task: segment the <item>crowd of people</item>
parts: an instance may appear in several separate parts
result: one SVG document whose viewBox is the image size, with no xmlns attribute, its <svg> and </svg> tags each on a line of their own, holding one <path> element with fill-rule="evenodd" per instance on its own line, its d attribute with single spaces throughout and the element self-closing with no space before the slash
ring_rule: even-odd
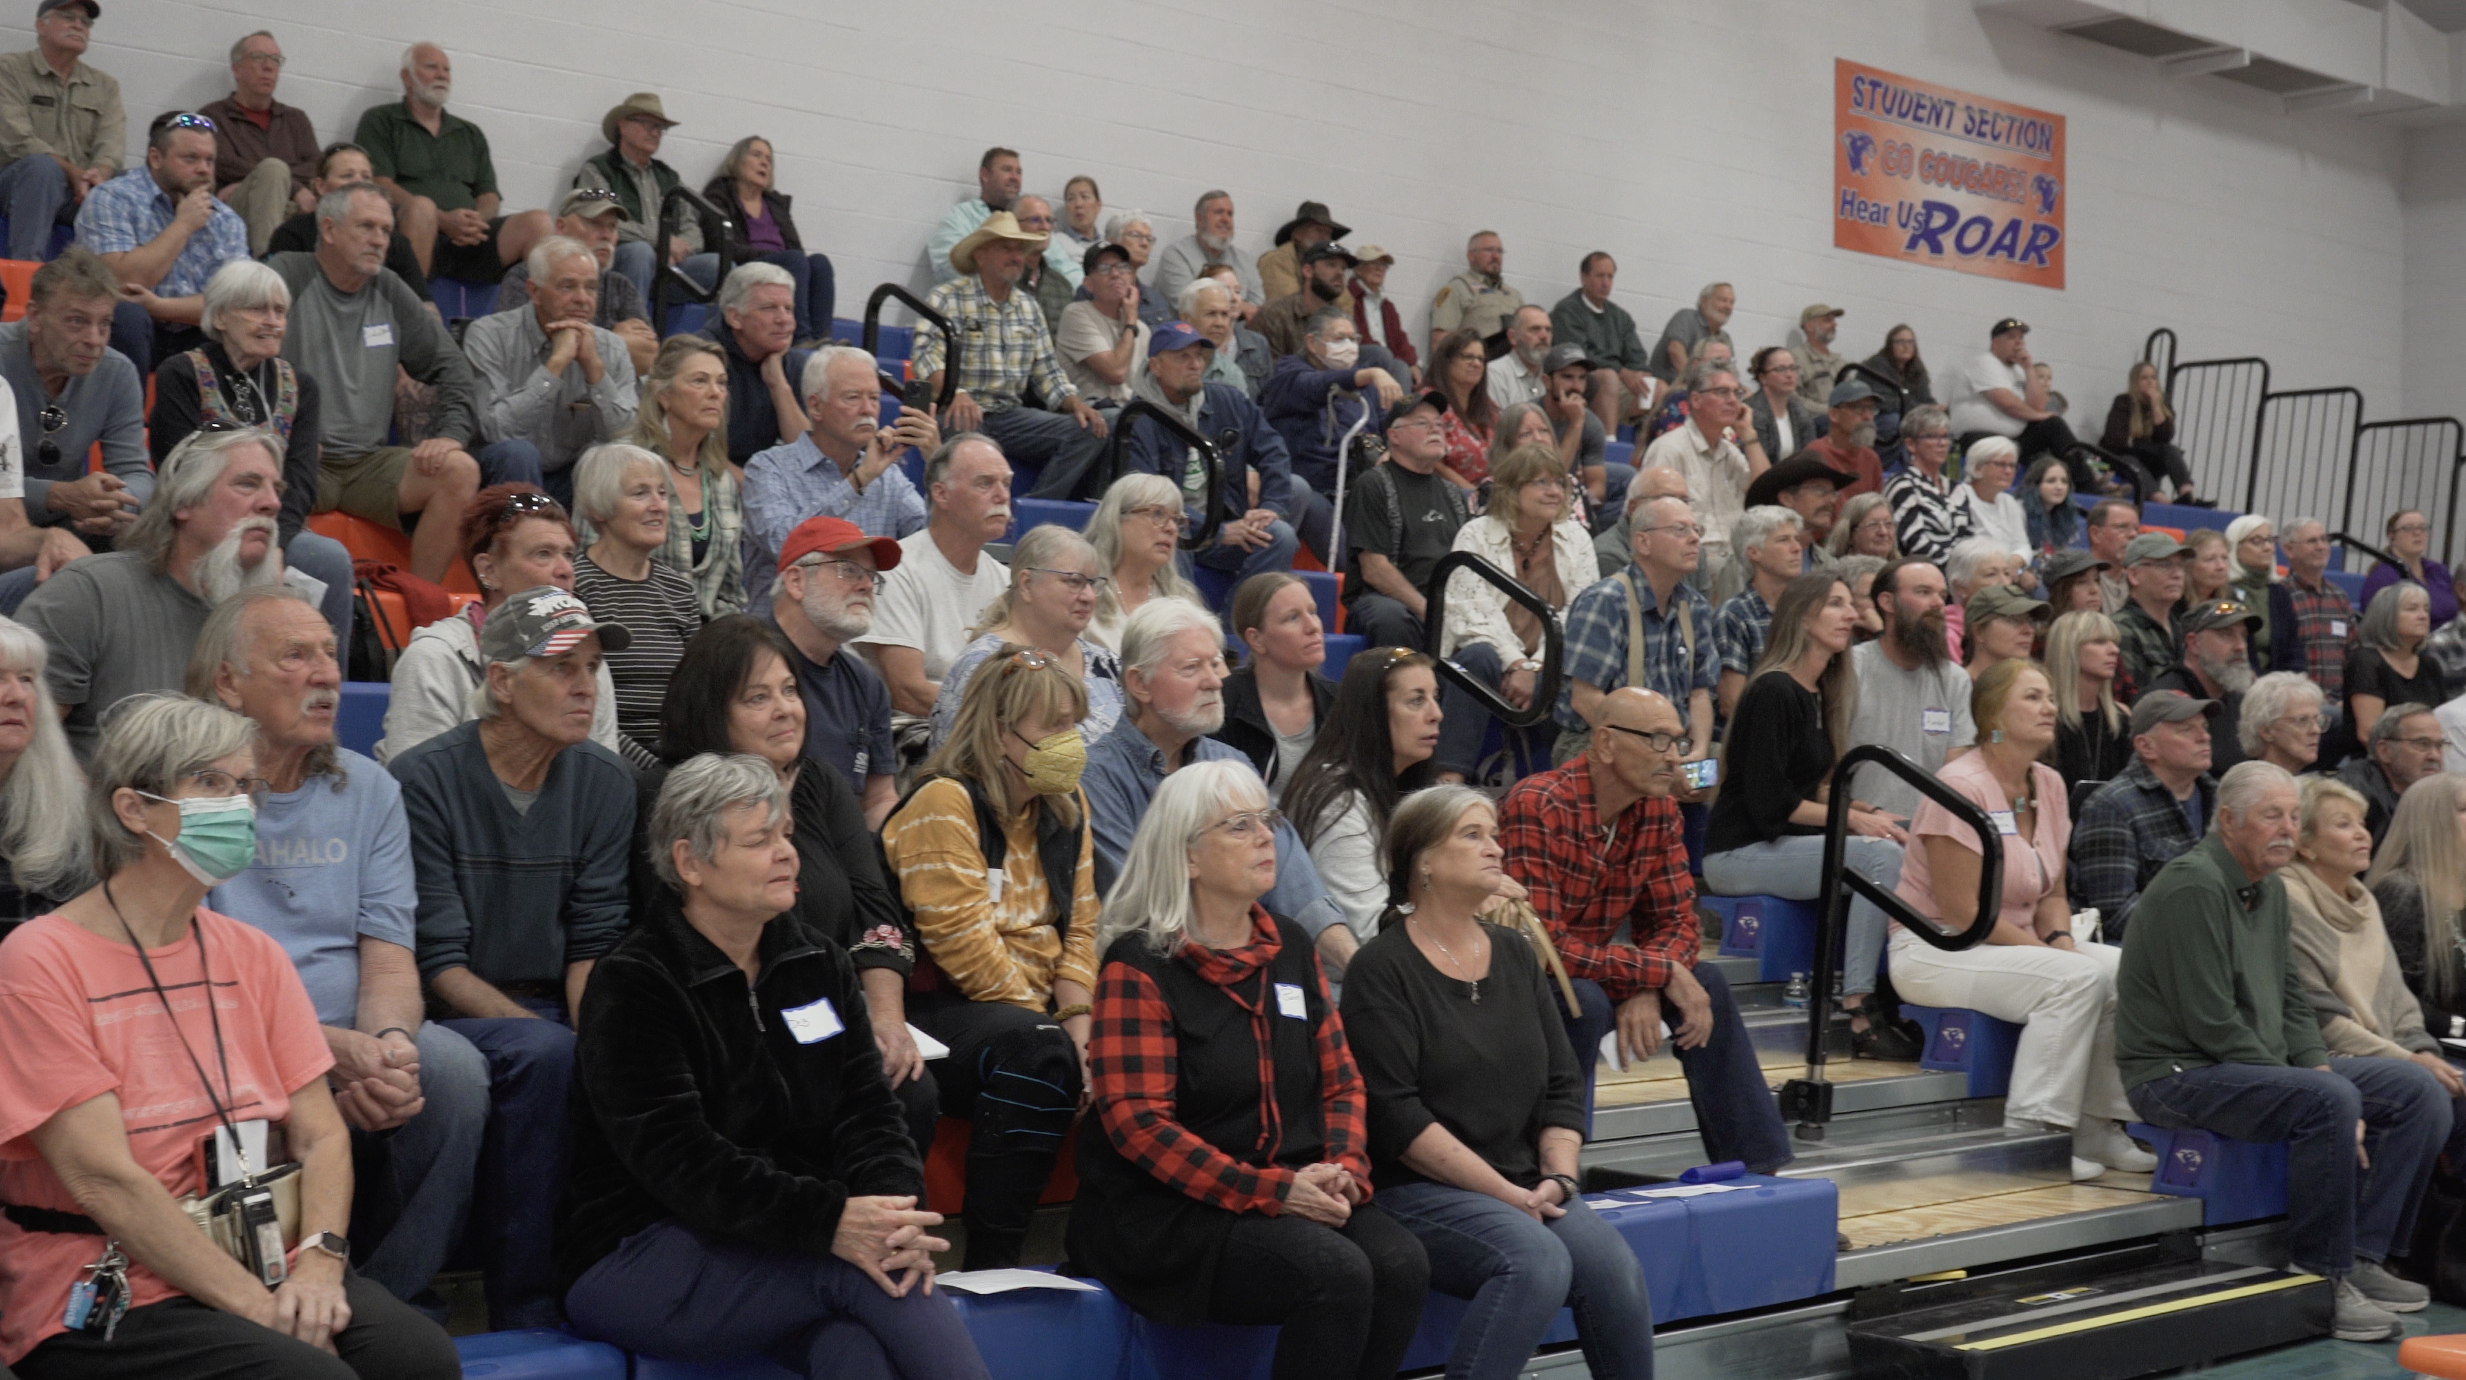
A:
<svg viewBox="0 0 2466 1380">
<path fill-rule="evenodd" d="M 657 153 L 672 119 L 637 92 L 554 209 L 508 210 L 435 44 L 405 52 L 402 95 L 330 145 L 275 95 L 284 55 L 266 31 L 233 45 L 231 98 L 150 122 L 143 166 L 122 170 L 119 87 L 87 64 L 93 0 L 40 0 L 36 52 L 0 59 L 0 189 L 13 257 L 39 259 L 22 321 L 0 329 L 0 756 L 0 1360 L 23 1376 L 344 1375 L 453 1375 L 437 1276 L 478 1265 L 492 1327 L 560 1326 L 654 1356 L 767 1356 L 801 1374 L 984 1375 L 934 1265 L 1013 1266 L 1075 1126 L 1067 1262 L 1159 1322 L 1279 1323 L 1278 1378 L 1393 1375 L 1432 1290 L 1472 1301 L 1448 1374 L 1512 1376 L 1567 1304 L 1594 1375 L 1648 1376 L 1652 1317 L 1637 1259 L 1583 1201 L 1577 1172 L 1597 1064 L 1675 1055 L 1710 1158 L 1778 1171 L 1793 1154 L 1731 989 L 1703 952 L 1698 893 L 1816 897 L 1834 790 L 1849 790 L 1847 866 L 1948 932 L 1976 923 L 1987 839 L 1888 773 L 1834 774 L 1851 745 L 1892 747 L 1995 822 L 2002 889 L 1987 943 L 1949 953 L 1856 900 L 1838 1002 L 1857 1057 L 1915 1058 L 1900 998 L 2023 1022 L 2005 1123 L 2070 1139 L 2075 1178 L 2154 1165 L 2125 1121 L 2291 1142 L 2294 1261 L 2337 1281 L 2337 1335 L 2381 1340 L 2428 1297 L 2405 1255 L 2417 1202 L 2466 1132 L 2466 1085 L 2437 1038 L 2466 1033 L 2466 626 L 2422 512 L 2393 513 L 2360 611 L 2333 579 L 2321 520 L 2245 514 L 2219 533 L 2141 530 L 2142 501 L 2197 501 L 2156 371 L 2135 367 L 2095 444 L 2079 437 L 2012 317 L 1939 386 L 1905 323 L 1862 363 L 1836 352 L 1843 310 L 1811 304 L 1789 340 L 1737 355 L 1734 286 L 1711 283 L 1646 346 L 1600 251 L 1555 306 L 1525 302 L 1484 230 L 1412 339 L 1381 249 L 1308 200 L 1253 260 L 1219 190 L 1174 240 L 1079 176 L 1047 201 L 1004 147 L 925 241 L 937 281 L 907 369 L 938 403 L 883 399 L 900 366 L 829 341 L 831 262 L 800 239 L 764 138 L 739 139 L 697 201 Z M 337 743 L 352 564 L 305 519 L 336 509 L 407 532 L 413 576 L 468 571 L 481 594 L 403 646 L 373 758 Z M 967 1123 L 963 1207 L 929 1201 L 922 1167 L 946 1118 Z M 706 331 L 658 339 L 645 306 L 683 282 L 717 294 Z M 1338 668 L 1304 566 L 1341 572 L 1345 622 L 1370 648 Z M 428 277 L 505 285 L 500 311 L 448 329 Z M 1012 534 L 1013 484 L 1093 513 Z"/>
</svg>

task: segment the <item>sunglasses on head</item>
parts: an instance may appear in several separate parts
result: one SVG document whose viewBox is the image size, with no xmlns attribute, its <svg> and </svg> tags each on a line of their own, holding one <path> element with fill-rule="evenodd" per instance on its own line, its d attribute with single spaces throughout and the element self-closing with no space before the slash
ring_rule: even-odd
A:
<svg viewBox="0 0 2466 1380">
<path fill-rule="evenodd" d="M 564 510 L 556 500 L 542 492 L 532 491 L 514 494 L 507 499 L 497 514 L 494 525 L 500 531 L 530 516 L 546 516 L 562 519 L 566 516 Z"/>
<path fill-rule="evenodd" d="M 163 121 L 160 127 L 168 129 L 183 129 L 213 133 L 217 130 L 214 121 L 205 115 L 193 112 L 184 112 L 169 117 Z"/>
</svg>

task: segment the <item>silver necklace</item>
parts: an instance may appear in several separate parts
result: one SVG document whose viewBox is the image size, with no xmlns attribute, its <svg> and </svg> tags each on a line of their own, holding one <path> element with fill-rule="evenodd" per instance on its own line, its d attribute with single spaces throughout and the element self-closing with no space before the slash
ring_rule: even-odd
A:
<svg viewBox="0 0 2466 1380">
<path fill-rule="evenodd" d="M 1451 950 L 1433 933 L 1430 937 L 1433 944 L 1437 946 L 1442 954 L 1459 975 L 1469 971 L 1467 966 L 1454 958 Z M 1473 1004 L 1480 1004 L 1481 998 L 1480 988 L 1481 979 L 1463 978 L 1470 986 L 1470 999 Z"/>
</svg>

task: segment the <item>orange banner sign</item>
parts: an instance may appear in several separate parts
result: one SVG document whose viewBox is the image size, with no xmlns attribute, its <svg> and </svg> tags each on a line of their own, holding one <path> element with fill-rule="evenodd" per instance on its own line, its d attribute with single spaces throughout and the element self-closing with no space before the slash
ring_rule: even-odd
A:
<svg viewBox="0 0 2466 1380">
<path fill-rule="evenodd" d="M 1835 245 L 1840 248 L 2061 290 L 2064 286 L 2065 121 L 2062 116 L 1946 88 L 1843 60 L 1836 60 Z"/>
</svg>

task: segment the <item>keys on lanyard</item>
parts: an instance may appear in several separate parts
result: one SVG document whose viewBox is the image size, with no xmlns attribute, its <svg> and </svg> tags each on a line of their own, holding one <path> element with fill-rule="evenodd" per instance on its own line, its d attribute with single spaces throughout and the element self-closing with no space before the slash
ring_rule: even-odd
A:
<svg viewBox="0 0 2466 1380">
<path fill-rule="evenodd" d="M 98 1335 L 109 1342 L 129 1306 L 130 1290 L 126 1275 L 129 1260 L 118 1248 L 116 1241 L 110 1241 L 100 1259 L 85 1268 L 86 1277 L 73 1285 L 62 1322 L 67 1330 Z"/>
</svg>

